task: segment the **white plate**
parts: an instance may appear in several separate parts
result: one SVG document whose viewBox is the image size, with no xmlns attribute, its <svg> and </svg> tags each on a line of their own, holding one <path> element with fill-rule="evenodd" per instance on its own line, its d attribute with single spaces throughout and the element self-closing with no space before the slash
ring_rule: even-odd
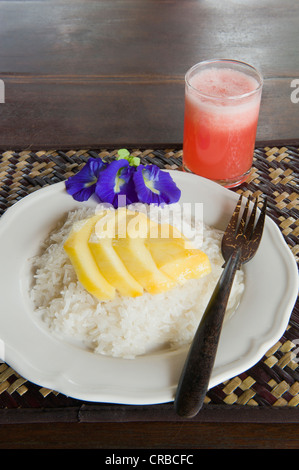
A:
<svg viewBox="0 0 299 470">
<path fill-rule="evenodd" d="M 21 375 L 32 382 L 75 398 L 90 401 L 130 404 L 154 404 L 173 401 L 180 373 L 188 348 L 142 356 L 132 360 L 112 358 L 91 353 L 57 339 L 46 331 L 35 319 L 29 297 L 31 277 L 29 259 L 36 254 L 40 244 L 62 214 L 81 205 L 65 192 L 64 181 L 39 190 L 26 197 L 11 207 L 0 219 L 0 274 L 1 278 L 0 293 L 0 337 L 4 354 L 2 359 Z M 262 241 L 257 254 L 249 264 L 245 265 L 246 285 L 244 295 L 236 313 L 224 326 L 210 383 L 210 388 L 248 369 L 261 359 L 264 354 L 284 333 L 297 295 L 298 283 L 296 263 L 276 224 L 267 217 Z M 238 195 L 214 183 L 191 174 L 172 172 L 173 178 L 182 191 L 181 203 L 203 202 L 204 220 L 207 224 L 224 229 L 234 209 Z M 88 202 L 83 204 L 91 205 L 96 203 Z"/>
</svg>

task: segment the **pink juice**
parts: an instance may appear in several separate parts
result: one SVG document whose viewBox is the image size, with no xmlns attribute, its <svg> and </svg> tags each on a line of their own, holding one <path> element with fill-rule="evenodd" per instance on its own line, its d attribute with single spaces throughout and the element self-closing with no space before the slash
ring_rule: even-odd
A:
<svg viewBox="0 0 299 470">
<path fill-rule="evenodd" d="M 228 67 L 226 68 L 219 68 L 211 66 L 191 75 L 186 88 L 185 105 L 183 160 L 184 167 L 192 172 L 221 183 L 227 186 L 235 186 L 245 180 L 250 170 L 252 164 L 261 96 L 261 87 L 257 79 L 238 70 Z"/>
</svg>

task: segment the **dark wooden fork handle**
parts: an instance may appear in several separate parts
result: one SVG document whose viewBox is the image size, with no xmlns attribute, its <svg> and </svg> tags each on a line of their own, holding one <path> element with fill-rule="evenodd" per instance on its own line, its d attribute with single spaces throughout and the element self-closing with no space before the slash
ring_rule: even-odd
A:
<svg viewBox="0 0 299 470">
<path fill-rule="evenodd" d="M 180 416 L 191 418 L 195 416 L 201 408 L 208 389 L 211 373 L 213 368 L 225 313 L 229 296 L 237 268 L 239 264 L 240 252 L 236 251 L 232 255 L 228 261 L 216 286 L 210 301 L 205 311 L 190 348 L 180 379 L 177 390 L 174 404 L 176 413 Z"/>
</svg>

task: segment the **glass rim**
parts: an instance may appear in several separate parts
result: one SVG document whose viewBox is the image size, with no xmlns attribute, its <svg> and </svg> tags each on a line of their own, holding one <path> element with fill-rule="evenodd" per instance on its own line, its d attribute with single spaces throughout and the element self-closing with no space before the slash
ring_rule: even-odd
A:
<svg viewBox="0 0 299 470">
<path fill-rule="evenodd" d="M 185 77 L 185 81 L 186 85 L 196 92 L 197 94 L 209 99 L 218 100 L 229 100 L 227 101 L 245 98 L 255 94 L 263 87 L 264 82 L 263 77 L 259 71 L 253 66 L 243 61 L 236 60 L 232 59 L 210 59 L 199 62 L 195 64 L 186 72 Z M 251 70 L 257 75 L 258 79 L 258 86 L 253 90 L 249 92 L 238 95 L 229 96 L 225 97 L 221 97 L 214 95 L 205 93 L 198 90 L 190 84 L 189 78 L 191 74 L 194 70 L 200 66 L 211 65 L 214 63 L 221 63 L 219 62 L 225 63 L 229 63 L 238 65 L 243 66 Z"/>
</svg>

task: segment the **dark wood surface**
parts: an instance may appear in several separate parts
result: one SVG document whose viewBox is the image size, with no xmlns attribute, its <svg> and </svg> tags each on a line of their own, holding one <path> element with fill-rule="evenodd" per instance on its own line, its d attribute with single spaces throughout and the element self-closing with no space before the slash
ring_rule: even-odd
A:
<svg viewBox="0 0 299 470">
<path fill-rule="evenodd" d="M 194 423 L 107 423 L 79 424 L 58 423 L 54 424 L 44 424 L 11 425 L 0 429 L 0 449 L 108 449 L 106 455 L 111 456 L 113 452 L 122 455 L 121 449 L 133 449 L 129 455 L 138 455 L 138 450 L 147 449 L 178 449 L 182 454 L 186 454 L 186 449 L 195 455 L 197 450 L 208 449 L 298 449 L 298 424 L 254 424 L 226 423 L 222 424 L 212 423 L 195 424 Z"/>
<path fill-rule="evenodd" d="M 299 77 L 299 3 L 295 0 L 236 1 L 156 0 L 66 0 L 6 1 L 0 0 L 0 78 L 5 82 L 5 103 L 0 105 L 0 149 L 94 148 L 132 145 L 147 147 L 151 145 L 167 146 L 182 143 L 184 99 L 184 75 L 187 69 L 198 61 L 214 57 L 227 57 L 246 61 L 262 70 L 265 80 L 257 142 L 286 143 L 299 142 L 298 120 L 299 105 L 291 102 L 291 81 Z M 113 449 L 166 448 L 170 449 L 237 448 L 279 448 L 294 449 L 299 447 L 298 423 L 243 423 L 199 422 L 87 423 L 7 424 L 0 426 L 0 448 L 106 448 Z"/>
<path fill-rule="evenodd" d="M 184 74 L 195 62 L 214 57 L 226 57 L 247 61 L 261 70 L 265 80 L 257 139 L 259 143 L 279 141 L 285 144 L 298 140 L 299 105 L 291 101 L 291 81 L 299 77 L 298 37 L 299 33 L 299 3 L 295 0 L 271 0 L 238 2 L 234 1 L 162 0 L 64 0 L 6 1 L 0 0 L 0 76 L 5 84 L 5 104 L 1 105 L 0 122 L 0 148 L 75 148 L 129 145 L 141 146 L 178 144 L 182 142 L 184 103 Z"/>
</svg>

